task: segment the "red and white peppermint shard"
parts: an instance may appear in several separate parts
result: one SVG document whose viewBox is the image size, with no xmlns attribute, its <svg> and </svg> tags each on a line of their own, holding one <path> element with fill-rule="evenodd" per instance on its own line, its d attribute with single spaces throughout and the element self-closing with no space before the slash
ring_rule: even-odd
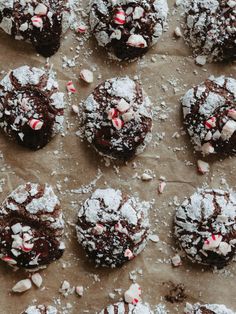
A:
<svg viewBox="0 0 236 314">
<path fill-rule="evenodd" d="M 128 258 L 130 260 L 134 258 L 134 256 L 131 250 L 130 249 L 126 249 L 124 253 L 124 256 Z"/>
<path fill-rule="evenodd" d="M 43 16 L 47 14 L 48 9 L 44 4 L 40 3 L 39 3 L 35 9 L 34 13 L 38 16 Z"/>
<path fill-rule="evenodd" d="M 119 118 L 113 118 L 112 121 L 113 126 L 118 130 L 121 130 L 124 124 L 124 122 Z"/>
<path fill-rule="evenodd" d="M 72 81 L 69 81 L 67 84 L 67 91 L 72 93 L 76 93 L 76 89 Z"/>
<path fill-rule="evenodd" d="M 215 127 L 216 125 L 216 119 L 217 118 L 213 117 L 211 118 L 205 122 L 205 125 L 207 129 L 210 129 Z"/>
<path fill-rule="evenodd" d="M 39 16 L 33 16 L 31 19 L 33 25 L 38 28 L 42 28 L 43 26 L 43 21 L 41 17 Z"/>
<path fill-rule="evenodd" d="M 136 304 L 141 301 L 141 287 L 136 283 L 134 284 L 132 284 L 129 288 L 124 294 L 125 303 L 126 302 L 132 304 Z"/>
<path fill-rule="evenodd" d="M 121 25 L 125 24 L 126 20 L 126 16 L 124 10 L 122 8 L 118 8 L 114 16 L 114 21 L 116 24 Z"/>
<path fill-rule="evenodd" d="M 232 109 L 228 110 L 228 117 L 232 118 L 232 119 L 236 120 L 236 110 L 235 109 Z"/>
<path fill-rule="evenodd" d="M 216 235 L 212 234 L 212 236 L 207 239 L 204 243 L 203 248 L 203 250 L 213 250 L 217 248 L 220 244 L 222 240 L 222 236 L 220 235 Z"/>
<path fill-rule="evenodd" d="M 22 247 L 22 251 L 27 252 L 29 252 L 33 249 L 34 245 L 33 243 L 29 243 L 25 242 Z"/>
<path fill-rule="evenodd" d="M 79 24 L 76 30 L 77 32 L 82 34 L 86 32 L 88 28 L 85 24 Z"/>
<path fill-rule="evenodd" d="M 2 257 L 1 260 L 3 260 L 3 261 L 8 263 L 10 265 L 16 265 L 17 263 L 17 261 L 12 258 L 8 256 L 4 256 L 6 257 Z"/>
<path fill-rule="evenodd" d="M 36 119 L 31 119 L 28 123 L 29 126 L 34 130 L 40 130 L 42 127 L 44 123 L 43 121 Z"/>
<path fill-rule="evenodd" d="M 130 46 L 138 48 L 145 48 L 147 47 L 147 43 L 143 36 L 135 34 L 133 34 L 128 38 L 127 45 Z"/>
<path fill-rule="evenodd" d="M 118 110 L 114 109 L 116 108 L 111 108 L 108 112 L 108 119 L 111 120 L 117 117 L 118 115 Z"/>
<path fill-rule="evenodd" d="M 104 232 L 105 228 L 102 224 L 96 224 L 96 226 L 94 228 L 94 233 L 98 235 L 100 235 Z"/>
</svg>

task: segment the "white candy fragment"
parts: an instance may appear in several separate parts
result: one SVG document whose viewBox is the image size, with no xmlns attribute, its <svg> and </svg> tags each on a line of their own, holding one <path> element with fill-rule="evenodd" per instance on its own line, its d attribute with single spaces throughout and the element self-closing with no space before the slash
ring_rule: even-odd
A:
<svg viewBox="0 0 236 314">
<path fill-rule="evenodd" d="M 14 287 L 12 289 L 13 292 L 20 293 L 24 292 L 30 289 L 31 289 L 32 285 L 31 280 L 29 279 L 25 279 L 23 280 L 22 280 L 16 283 Z"/>
<path fill-rule="evenodd" d="M 178 27 L 176 27 L 174 31 L 174 35 L 178 38 L 183 37 L 183 35 L 180 28 Z"/>
<path fill-rule="evenodd" d="M 175 255 L 171 258 L 171 261 L 174 267 L 178 267 L 182 265 L 181 257 L 177 254 Z"/>
<path fill-rule="evenodd" d="M 141 288 L 136 282 L 134 285 L 133 283 L 125 293 L 124 296 L 125 302 L 133 304 L 136 304 L 141 301 Z"/>
<path fill-rule="evenodd" d="M 201 160 L 198 160 L 197 162 L 198 170 L 201 174 L 205 174 L 209 172 L 210 168 L 209 164 L 208 163 Z"/>
<path fill-rule="evenodd" d="M 166 182 L 163 181 L 159 183 L 158 191 L 161 195 L 163 193 L 166 186 Z"/>
<path fill-rule="evenodd" d="M 153 178 L 150 174 L 144 173 L 141 175 L 141 180 L 144 181 L 149 181 L 153 179 Z"/>
<path fill-rule="evenodd" d="M 42 15 L 42 16 L 47 14 L 47 11 L 48 9 L 44 4 L 40 3 L 36 6 L 34 13 L 35 12 L 36 15 Z"/>
<path fill-rule="evenodd" d="M 34 273 L 31 278 L 32 282 L 39 288 L 41 287 L 43 281 L 42 276 L 38 273 Z"/>
<path fill-rule="evenodd" d="M 74 113 L 78 114 L 79 112 L 79 107 L 76 105 L 72 105 L 72 109 Z"/>
<path fill-rule="evenodd" d="M 204 66 L 206 64 L 207 60 L 206 56 L 200 56 L 202 55 L 198 56 L 197 56 L 195 60 L 197 65 Z"/>
<path fill-rule="evenodd" d="M 116 107 L 119 112 L 124 113 L 130 108 L 130 104 L 123 99 L 121 99 Z"/>
<path fill-rule="evenodd" d="M 123 118 L 124 123 L 131 121 L 134 117 L 134 112 L 133 111 L 129 111 L 127 112 L 122 115 L 122 120 Z"/>
<path fill-rule="evenodd" d="M 224 125 L 224 126 L 221 133 L 221 137 L 224 141 L 229 140 L 236 130 L 236 121 L 230 120 Z"/>
<path fill-rule="evenodd" d="M 149 235 L 149 240 L 150 240 L 155 243 L 159 242 L 160 239 L 159 239 L 158 235 L 152 234 L 153 235 Z"/>
<path fill-rule="evenodd" d="M 231 253 L 232 248 L 231 250 L 231 245 L 229 245 L 229 244 L 225 242 L 221 242 L 219 245 L 219 251 L 222 255 L 226 256 L 230 251 Z"/>
<path fill-rule="evenodd" d="M 145 48 L 147 47 L 147 43 L 145 39 L 141 35 L 137 34 L 133 34 L 128 38 L 127 45 L 130 46 L 138 48 Z"/>
<path fill-rule="evenodd" d="M 16 234 L 20 233 L 22 230 L 22 225 L 19 223 L 17 223 L 11 226 L 11 228 L 13 233 Z"/>
<path fill-rule="evenodd" d="M 232 118 L 232 119 L 236 120 L 236 110 L 232 109 L 231 108 L 228 112 L 228 117 Z"/>
<path fill-rule="evenodd" d="M 144 9 L 141 7 L 136 7 L 133 14 L 133 19 L 136 20 L 142 18 L 144 14 Z"/>
<path fill-rule="evenodd" d="M 75 290 L 77 294 L 77 295 L 82 297 L 84 293 L 84 289 L 83 286 L 77 286 L 75 289 Z"/>
<path fill-rule="evenodd" d="M 222 240 L 222 236 L 220 235 L 216 235 L 212 234 L 212 236 L 207 239 L 204 243 L 203 248 L 203 250 L 208 250 L 212 251 L 213 249 L 213 251 L 218 247 L 219 247 L 220 244 Z"/>
<path fill-rule="evenodd" d="M 233 8 L 236 7 L 236 1 L 234 0 L 229 0 L 227 3 L 229 7 Z"/>
<path fill-rule="evenodd" d="M 213 146 L 208 142 L 206 144 L 205 142 L 202 146 L 202 152 L 204 155 L 208 155 L 209 154 L 214 153 L 214 151 L 215 151 Z"/>
<path fill-rule="evenodd" d="M 81 70 L 80 74 L 80 78 L 84 81 L 89 84 L 93 83 L 94 79 L 94 76 L 92 71 L 86 69 L 82 69 L 84 70 Z"/>
</svg>

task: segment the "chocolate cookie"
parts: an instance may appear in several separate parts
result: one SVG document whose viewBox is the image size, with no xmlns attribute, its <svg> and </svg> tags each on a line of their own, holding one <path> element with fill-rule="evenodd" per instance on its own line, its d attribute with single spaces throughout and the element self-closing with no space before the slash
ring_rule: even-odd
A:
<svg viewBox="0 0 236 314">
<path fill-rule="evenodd" d="M 138 0 L 134 1 L 126 0 L 99 0 L 101 1 L 93 0 L 91 2 L 90 15 L 90 23 L 92 31 L 96 38 L 100 46 L 105 47 L 120 60 L 129 60 L 141 56 L 146 53 L 149 48 L 159 40 L 166 25 L 168 10 L 167 0 Z"/>
<path fill-rule="evenodd" d="M 153 314 L 153 312 L 150 308 L 148 304 L 146 304 L 138 303 L 137 305 L 129 304 L 128 304 L 124 302 L 119 302 L 112 305 L 110 305 L 106 308 L 102 310 L 99 314 L 112 314 L 116 313 L 123 314 Z"/>
<path fill-rule="evenodd" d="M 57 310 L 56 308 L 52 306 L 38 305 L 33 305 L 35 306 L 30 306 L 23 312 L 20 314 L 57 314 Z"/>
<path fill-rule="evenodd" d="M 37 68 L 27 66 L 23 66 L 9 72 L 0 82 L 0 127 L 11 137 L 15 139 L 22 145 L 35 150 L 44 147 L 51 139 L 54 135 L 63 130 L 64 112 L 64 94 L 58 91 L 58 84 L 55 80 L 53 71 L 46 72 Z"/>
<path fill-rule="evenodd" d="M 200 151 L 205 155 L 215 153 L 236 153 L 236 80 L 232 78 L 222 76 L 216 78 L 212 76 L 201 84 L 189 90 L 182 99 L 184 117 L 184 121 L 196 150 Z"/>
<path fill-rule="evenodd" d="M 29 1 L 15 0 L 1 0 L 0 7 L 0 27 L 7 33 L 17 39 L 30 41 L 38 52 L 45 57 L 49 57 L 56 53 L 60 46 L 60 40 L 63 29 L 65 30 L 69 26 L 72 15 L 70 4 L 71 0 L 34 0 Z"/>
<path fill-rule="evenodd" d="M 231 60 L 236 60 L 236 2 L 232 0 L 210 0 L 206 1 L 200 0 L 191 0 L 186 2 L 186 13 L 185 36 L 187 42 L 193 49 L 195 55 L 203 55 L 207 57 L 209 61 L 215 61 L 227 59 Z"/>
<path fill-rule="evenodd" d="M 58 259 L 62 256 L 64 249 L 64 244 L 62 241 L 62 236 L 64 232 L 64 223 L 59 201 L 57 197 L 54 193 L 51 186 L 31 183 L 26 183 L 25 185 L 21 185 L 8 196 L 0 207 L 0 258 L 12 266 L 21 267 L 34 270 L 34 269 L 44 267 L 50 263 Z"/>
<path fill-rule="evenodd" d="M 78 220 L 76 229 L 79 243 L 81 244 L 88 254 L 98 265 L 105 266 L 116 267 L 137 256 L 144 248 L 147 242 L 149 231 L 148 211 L 150 206 L 148 202 L 143 202 L 136 198 L 132 197 L 128 197 L 119 190 L 109 189 L 97 189 L 90 198 L 86 200 L 84 204 L 80 209 L 78 213 Z"/>
<path fill-rule="evenodd" d="M 206 304 L 202 305 L 198 303 L 192 305 L 187 303 L 185 309 L 184 313 L 189 314 L 236 314 L 236 312 L 233 311 L 227 308 L 226 307 L 225 305 L 213 304 Z"/>
<path fill-rule="evenodd" d="M 100 154 L 113 158 L 125 160 L 129 159 L 135 155 L 141 153 L 147 144 L 151 140 L 152 118 L 151 104 L 149 98 L 147 97 L 140 84 L 126 77 L 114 78 L 107 80 L 95 88 L 95 89 L 85 102 L 84 118 L 85 130 L 85 136 L 90 144 L 91 143 Z"/>
<path fill-rule="evenodd" d="M 229 262 L 234 256 L 236 249 L 236 193 L 232 191 L 225 192 L 225 191 L 213 189 L 200 189 L 189 198 L 186 199 L 176 212 L 175 223 L 175 234 L 182 248 L 190 259 L 194 262 L 202 264 L 215 266 L 221 268 L 228 264 Z"/>
</svg>

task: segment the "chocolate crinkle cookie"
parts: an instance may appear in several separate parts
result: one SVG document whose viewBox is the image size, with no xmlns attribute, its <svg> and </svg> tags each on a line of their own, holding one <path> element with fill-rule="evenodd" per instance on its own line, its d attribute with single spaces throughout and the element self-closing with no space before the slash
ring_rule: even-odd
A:
<svg viewBox="0 0 236 314">
<path fill-rule="evenodd" d="M 135 305 L 131 304 L 128 304 L 124 302 L 119 302 L 112 305 L 110 305 L 106 308 L 102 310 L 99 314 L 112 314 L 116 313 L 123 314 L 152 314 L 154 313 L 150 308 L 148 304 L 139 303 Z"/>
<path fill-rule="evenodd" d="M 128 197 L 119 190 L 109 189 L 97 189 L 90 198 L 86 200 L 84 204 L 78 212 L 77 233 L 79 243 L 83 246 L 90 258 L 94 260 L 97 265 L 115 267 L 121 265 L 125 262 L 134 258 L 145 248 L 148 239 L 149 231 L 149 226 L 148 213 L 150 206 L 149 202 L 145 202 L 133 197 Z"/>
<path fill-rule="evenodd" d="M 175 234 L 182 248 L 190 259 L 194 262 L 202 264 L 216 266 L 217 268 L 221 268 L 227 265 L 234 256 L 236 249 L 236 193 L 232 191 L 225 191 L 213 189 L 200 189 L 189 198 L 185 200 L 181 206 L 177 209 L 175 219 Z"/>
<path fill-rule="evenodd" d="M 74 0 L 18 0 L 0 0 L 0 27 L 7 33 L 17 39 L 30 41 L 38 52 L 45 57 L 49 57 L 57 52 L 60 46 L 60 39 L 63 31 L 67 29 L 72 21 L 73 13 L 71 10 L 72 4 Z"/>
<path fill-rule="evenodd" d="M 22 314 L 56 314 L 58 313 L 56 308 L 54 306 L 38 305 L 32 305 L 34 306 L 29 306 L 26 310 L 21 313 Z"/>
<path fill-rule="evenodd" d="M 9 136 L 13 138 L 22 145 L 35 150 L 44 147 L 51 139 L 55 135 L 63 130 L 64 112 L 64 94 L 58 91 L 58 83 L 55 81 L 54 74 L 51 70 L 47 71 L 33 67 L 23 66 L 9 72 L 0 82 L 0 126 Z"/>
<path fill-rule="evenodd" d="M 152 136 L 151 132 L 152 128 L 152 116 L 151 103 L 139 83 L 135 82 L 126 76 L 121 78 L 114 78 L 107 80 L 95 88 L 95 89 L 85 102 L 84 114 L 85 136 L 87 139 L 100 154 L 108 157 L 126 160 L 142 152 L 146 146 L 151 140 Z"/>
<path fill-rule="evenodd" d="M 236 0 L 189 0 L 185 2 L 186 8 L 185 38 L 185 39 L 192 48 L 195 55 L 205 56 L 209 61 L 232 60 L 236 59 Z"/>
<path fill-rule="evenodd" d="M 236 80 L 232 78 L 221 76 L 216 78 L 212 76 L 201 84 L 190 89 L 185 95 L 182 100 L 184 118 L 184 122 L 191 137 L 196 150 L 201 151 L 203 155 L 206 155 L 214 153 L 224 153 L 229 154 L 236 153 Z"/>
<path fill-rule="evenodd" d="M 149 48 L 158 41 L 161 36 L 166 25 L 168 10 L 167 0 L 91 0 L 90 17 L 90 22 L 91 28 L 100 46 L 105 47 L 117 58 L 120 60 L 132 60 L 146 53 Z"/>
<path fill-rule="evenodd" d="M 220 304 L 201 304 L 197 303 L 192 305 L 192 304 L 187 303 L 184 312 L 186 314 L 236 314 L 236 312 L 233 311 L 225 307 L 227 306 Z"/>
<path fill-rule="evenodd" d="M 26 183 L 25 185 L 21 185 L 8 196 L 0 207 L 0 259 L 8 263 L 10 266 L 21 267 L 31 270 L 45 267 L 52 262 L 58 259 L 62 256 L 64 249 L 64 245 L 62 238 L 64 231 L 64 222 L 59 200 L 53 191 L 51 186 L 31 183 Z"/>
</svg>

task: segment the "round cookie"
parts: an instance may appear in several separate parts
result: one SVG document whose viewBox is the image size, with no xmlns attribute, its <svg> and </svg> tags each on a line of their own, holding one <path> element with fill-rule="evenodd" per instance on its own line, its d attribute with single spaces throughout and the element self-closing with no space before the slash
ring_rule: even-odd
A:
<svg viewBox="0 0 236 314">
<path fill-rule="evenodd" d="M 202 305 L 198 303 L 192 305 L 192 304 L 187 303 L 184 312 L 186 314 L 236 314 L 236 313 L 229 309 L 224 305 L 220 304 L 206 304 Z"/>
<path fill-rule="evenodd" d="M 63 130 L 64 112 L 64 94 L 58 91 L 58 84 L 55 80 L 53 71 L 46 71 L 33 67 L 23 66 L 9 72 L 0 82 L 0 126 L 9 136 L 13 138 L 22 145 L 35 150 L 44 147 L 55 135 Z"/>
<path fill-rule="evenodd" d="M 21 185 L 8 196 L 0 207 L 0 259 L 6 262 L 11 266 L 22 267 L 30 270 L 45 267 L 52 262 L 58 259 L 62 256 L 64 249 L 64 244 L 62 241 L 62 236 L 64 232 L 64 222 L 58 198 L 54 193 L 51 186 L 31 183 L 26 183 L 25 185 Z"/>
<path fill-rule="evenodd" d="M 201 84 L 190 89 L 185 95 L 182 100 L 184 123 L 185 124 L 197 151 L 201 151 L 203 155 L 206 155 L 214 153 L 224 153 L 231 154 L 236 152 L 236 80 L 232 78 L 221 76 L 216 78 L 212 76 Z"/>
<path fill-rule="evenodd" d="M 90 10 L 90 23 L 92 31 L 96 38 L 100 46 L 105 47 L 117 58 L 120 60 L 131 60 L 137 57 L 144 55 L 151 46 L 156 43 L 161 36 L 166 25 L 168 10 L 167 0 L 135 0 L 92 0 Z"/>
<path fill-rule="evenodd" d="M 192 48 L 195 55 L 199 55 L 206 56 L 209 61 L 217 61 L 226 59 L 231 60 L 236 60 L 236 5 L 235 1 L 223 0 L 191 0 L 186 2 L 186 13 L 185 34 L 185 38 L 187 42 Z"/>
<path fill-rule="evenodd" d="M 52 306 L 40 305 L 32 305 L 34 306 L 29 306 L 26 310 L 21 313 L 22 314 L 57 314 L 57 310 L 56 308 Z"/>
<path fill-rule="evenodd" d="M 151 103 L 139 83 L 135 82 L 126 76 L 121 78 L 113 78 L 105 81 L 95 88 L 95 89 L 85 102 L 84 114 L 85 136 L 88 141 L 99 153 L 108 157 L 124 160 L 130 159 L 135 155 L 141 153 L 152 138 L 151 132 L 152 128 L 152 118 Z"/>
<path fill-rule="evenodd" d="M 102 310 L 99 314 L 112 314 L 116 313 L 123 314 L 153 314 L 153 312 L 150 308 L 148 304 L 147 304 L 138 303 L 137 305 L 129 304 L 128 304 L 124 302 L 119 302 L 112 305 L 110 305 L 106 308 Z"/>
<path fill-rule="evenodd" d="M 175 223 L 175 235 L 177 238 L 181 247 L 186 253 L 189 259 L 200 264 L 216 266 L 217 268 L 221 268 L 227 265 L 234 256 L 236 249 L 236 193 L 232 191 L 225 191 L 213 189 L 199 189 L 189 198 L 185 200 L 181 206 L 176 210 Z"/>
<path fill-rule="evenodd" d="M 148 211 L 151 205 L 147 202 L 143 202 L 136 198 L 132 197 L 128 197 L 119 190 L 109 189 L 97 189 L 90 198 L 86 200 L 83 206 L 79 209 L 77 226 L 76 226 L 78 241 L 86 251 L 89 257 L 93 259 L 97 265 L 115 267 L 121 265 L 127 261 L 132 259 L 138 255 L 145 247 L 148 239 L 149 231 Z"/>
<path fill-rule="evenodd" d="M 40 0 L 29 1 L 11 0 L 13 1 L 5 0 L 1 0 L 0 5 L 0 28 L 13 37 L 18 40 L 26 40 L 31 42 L 37 51 L 45 57 L 49 57 L 57 52 L 60 46 L 60 40 L 63 30 L 65 31 L 69 26 L 72 20 L 73 15 L 70 4 L 74 1 L 72 0 Z"/>
</svg>

